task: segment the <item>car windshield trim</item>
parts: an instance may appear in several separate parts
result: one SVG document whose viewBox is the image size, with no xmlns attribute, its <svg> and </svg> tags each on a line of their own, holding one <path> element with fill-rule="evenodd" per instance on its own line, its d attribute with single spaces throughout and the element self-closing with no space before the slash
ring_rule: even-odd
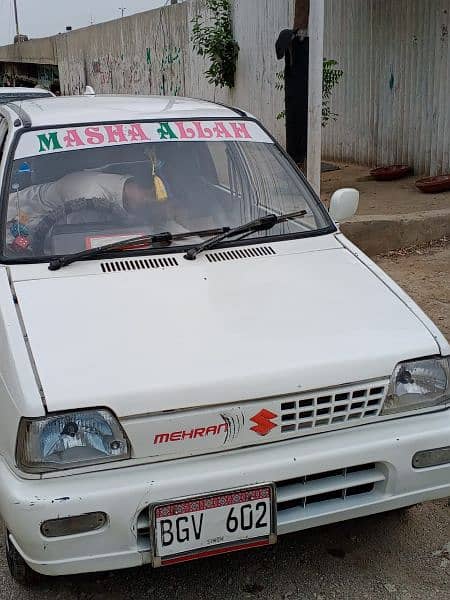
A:
<svg viewBox="0 0 450 600">
<path fill-rule="evenodd" d="M 218 247 L 222 241 L 237 236 L 241 236 L 238 240 L 246 239 L 253 233 L 263 231 L 269 231 L 278 224 L 296 218 L 306 216 L 307 210 L 302 210 L 291 213 L 278 215 L 273 213 L 269 213 L 262 217 L 240 225 L 227 231 L 223 231 L 198 245 L 193 245 L 183 257 L 188 260 L 196 260 L 197 256 L 204 252 L 212 250 Z"/>
<path fill-rule="evenodd" d="M 332 226 L 310 231 L 276 235 L 260 236 L 256 238 L 245 238 L 241 240 L 228 239 L 218 244 L 212 251 L 216 251 L 224 249 L 258 245 L 273 244 L 273 243 L 318 237 L 336 233 L 336 228 Z M 182 255 L 197 244 L 182 245 L 141 249 L 126 249 L 102 253 L 101 257 L 97 256 L 84 258 L 79 262 L 98 260 L 124 258 L 136 258 L 148 256 L 155 256 L 173 254 Z M 28 257 L 18 260 L 14 257 L 9 257 L 4 255 L 0 255 L 0 263 L 7 265 L 17 265 L 48 264 L 53 260 L 62 259 L 64 255 L 59 255 L 40 257 Z"/>
<path fill-rule="evenodd" d="M 294 169 L 327 225 L 318 229 L 286 233 L 248 238 L 244 240 L 227 240 L 219 244 L 217 248 L 236 247 L 247 245 L 253 245 L 322 236 L 334 233 L 338 231 L 326 208 L 319 198 L 306 177 L 292 158 L 262 123 L 252 116 L 243 116 L 240 112 L 233 116 L 204 116 L 200 119 L 205 122 L 224 121 L 234 121 L 238 119 L 248 122 L 256 123 L 260 128 L 270 139 L 273 145 Z M 58 254 L 39 257 L 13 257 L 5 255 L 4 251 L 5 245 L 6 227 L 4 227 L 8 203 L 3 200 L 10 187 L 12 172 L 11 168 L 20 139 L 23 135 L 33 131 L 40 131 L 52 128 L 50 124 L 45 125 L 34 125 L 16 130 L 13 135 L 5 165 L 4 171 L 7 175 L 3 180 L 0 189 L 0 199 L 2 203 L 0 210 L 0 262 L 7 265 L 34 264 L 48 263 L 53 259 L 61 258 L 62 254 Z M 190 244 L 167 248 L 151 248 L 139 251 L 141 255 L 174 254 L 184 253 L 195 244 Z M 113 120 L 66 122 L 62 122 L 56 125 L 57 128 L 98 125 L 113 125 L 118 123 L 118 119 Z M 163 122 L 192 122 L 193 116 L 179 116 L 181 117 L 167 119 Z M 143 123 L 160 123 L 163 119 L 154 117 L 139 120 Z M 136 256 L 136 251 L 121 250 L 121 257 Z M 119 119 L 122 124 L 130 124 L 135 123 L 137 119 Z M 109 258 L 106 253 L 103 258 Z"/>
<path fill-rule="evenodd" d="M 185 239 L 191 237 L 208 237 L 226 233 L 230 230 L 229 226 L 207 230 L 191 231 L 175 234 L 168 232 L 163 232 L 155 234 L 148 234 L 136 237 L 132 237 L 104 245 L 74 253 L 67 254 L 51 260 L 49 264 L 49 270 L 57 270 L 80 260 L 91 258 L 95 258 L 103 254 L 123 251 L 128 245 L 130 251 L 139 251 L 142 245 L 147 245 L 150 247 L 160 245 L 165 246 L 169 246 L 175 241 Z"/>
</svg>

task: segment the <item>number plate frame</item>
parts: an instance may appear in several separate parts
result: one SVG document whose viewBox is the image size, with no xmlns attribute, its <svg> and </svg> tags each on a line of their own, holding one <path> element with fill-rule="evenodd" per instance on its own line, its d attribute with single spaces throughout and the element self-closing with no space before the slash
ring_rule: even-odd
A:
<svg viewBox="0 0 450 600">
<path fill-rule="evenodd" d="M 277 542 L 276 497 L 276 485 L 272 482 L 229 489 L 196 496 L 179 497 L 162 503 L 156 503 L 149 506 L 150 539 L 151 545 L 151 564 L 155 568 L 233 552 L 258 547 L 272 545 Z M 270 531 L 269 535 L 244 539 L 229 543 L 224 543 L 211 546 L 205 546 L 182 553 L 168 555 L 164 557 L 157 555 L 156 524 L 156 510 L 177 504 L 187 502 L 194 502 L 213 499 L 218 497 L 257 491 L 265 488 L 270 488 Z M 239 506 L 242 502 L 229 504 Z M 204 510 L 212 510 L 208 508 Z"/>
</svg>

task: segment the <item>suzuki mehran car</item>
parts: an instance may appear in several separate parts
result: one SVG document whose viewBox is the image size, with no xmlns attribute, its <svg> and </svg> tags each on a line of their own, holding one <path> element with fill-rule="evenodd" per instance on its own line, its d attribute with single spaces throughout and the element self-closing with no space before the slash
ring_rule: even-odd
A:
<svg viewBox="0 0 450 600">
<path fill-rule="evenodd" d="M 339 231 L 338 222 L 356 212 L 358 192 L 342 189 L 333 196 L 329 213 L 292 162 L 261 124 L 246 112 L 204 101 L 179 98 L 90 96 L 32 100 L 0 107 L 1 187 L 0 352 L 0 513 L 5 525 L 7 559 L 13 578 L 26 583 L 36 574 L 63 575 L 140 566 L 159 567 L 239 550 L 254 552 L 286 533 L 395 509 L 450 495 L 449 345 L 437 328 L 407 295 Z"/>
</svg>

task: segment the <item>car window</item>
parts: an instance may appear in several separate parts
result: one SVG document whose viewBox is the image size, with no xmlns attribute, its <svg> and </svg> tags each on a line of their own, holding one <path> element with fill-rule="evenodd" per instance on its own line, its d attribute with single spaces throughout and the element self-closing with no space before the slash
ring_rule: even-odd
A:
<svg viewBox="0 0 450 600">
<path fill-rule="evenodd" d="M 233 227 L 269 213 L 279 214 L 304 210 L 306 216 L 276 225 L 269 235 L 297 234 L 324 229 L 331 223 L 296 171 L 267 134 L 254 122 L 183 122 L 170 123 L 110 124 L 27 132 L 20 137 L 9 180 L 8 204 L 3 226 L 4 254 L 19 257 L 40 257 L 71 253 L 136 235 L 165 232 L 182 233 L 214 228 Z M 265 237 L 266 232 L 255 232 L 252 237 Z M 196 240 L 180 241 L 183 246 Z"/>
</svg>

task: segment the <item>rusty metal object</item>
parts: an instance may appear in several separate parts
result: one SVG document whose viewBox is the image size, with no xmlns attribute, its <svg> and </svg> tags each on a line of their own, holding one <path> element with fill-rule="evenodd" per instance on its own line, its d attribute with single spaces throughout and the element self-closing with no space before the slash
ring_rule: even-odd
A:
<svg viewBox="0 0 450 600">
<path fill-rule="evenodd" d="M 370 171 L 370 175 L 375 179 L 381 181 L 389 181 L 399 179 L 411 174 L 412 170 L 408 165 L 391 165 L 377 168 Z"/>
<path fill-rule="evenodd" d="M 450 191 L 450 175 L 441 175 L 437 176 L 422 178 L 416 181 L 416 186 L 421 192 L 426 193 L 437 193 L 446 191 Z"/>
</svg>

